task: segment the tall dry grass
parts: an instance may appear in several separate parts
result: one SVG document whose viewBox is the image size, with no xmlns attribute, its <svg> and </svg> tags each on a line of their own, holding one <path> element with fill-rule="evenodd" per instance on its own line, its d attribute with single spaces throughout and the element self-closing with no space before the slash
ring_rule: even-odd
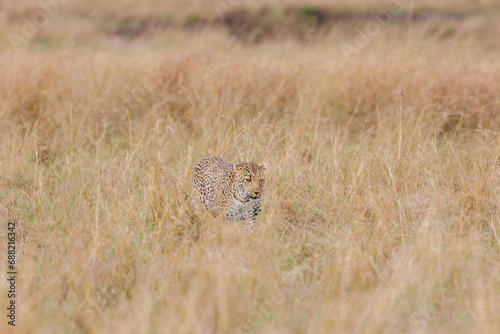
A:
<svg viewBox="0 0 500 334">
<path fill-rule="evenodd" d="M 113 44 L 106 50 L 31 52 L 0 56 L 3 77 L 0 83 L 0 185 L 2 217 L 17 224 L 18 252 L 18 326 L 13 330 L 2 320 L 0 331 L 22 333 L 197 333 L 463 332 L 494 333 L 500 329 L 499 205 L 500 103 L 500 61 L 495 51 L 485 59 L 480 52 L 457 55 L 460 45 L 429 40 L 417 42 L 439 53 L 441 57 L 414 55 L 395 38 L 347 61 L 331 45 L 317 44 L 306 47 L 286 42 L 251 46 L 219 44 L 169 50 L 152 50 L 144 57 L 144 45 L 133 49 Z M 220 156 L 231 161 L 267 162 L 269 166 L 264 209 L 254 232 L 247 234 L 241 225 L 197 215 L 190 207 L 192 168 L 205 156 Z"/>
</svg>

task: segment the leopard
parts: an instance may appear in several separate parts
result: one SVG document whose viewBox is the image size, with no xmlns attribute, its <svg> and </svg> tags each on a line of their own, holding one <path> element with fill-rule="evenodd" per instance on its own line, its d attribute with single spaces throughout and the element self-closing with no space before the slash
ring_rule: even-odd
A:
<svg viewBox="0 0 500 334">
<path fill-rule="evenodd" d="M 194 171 L 193 194 L 198 203 L 203 208 L 210 212 L 217 217 L 223 217 L 229 221 L 246 221 L 248 226 L 253 227 L 262 208 L 262 198 L 265 182 L 265 176 L 267 168 L 267 164 L 259 164 L 244 162 L 233 164 L 218 157 L 210 157 L 202 160 L 195 166 Z"/>
</svg>

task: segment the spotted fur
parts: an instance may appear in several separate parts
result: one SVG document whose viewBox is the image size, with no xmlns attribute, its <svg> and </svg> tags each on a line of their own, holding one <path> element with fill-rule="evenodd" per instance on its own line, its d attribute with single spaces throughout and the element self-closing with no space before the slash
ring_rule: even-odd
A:
<svg viewBox="0 0 500 334">
<path fill-rule="evenodd" d="M 196 197 L 205 209 L 211 211 L 217 216 L 224 216 L 227 220 L 238 221 L 249 220 L 252 224 L 261 210 L 261 197 L 265 181 L 265 166 L 256 164 L 243 162 L 238 164 L 232 164 L 218 157 L 212 157 L 201 160 L 194 169 L 194 193 Z"/>
</svg>

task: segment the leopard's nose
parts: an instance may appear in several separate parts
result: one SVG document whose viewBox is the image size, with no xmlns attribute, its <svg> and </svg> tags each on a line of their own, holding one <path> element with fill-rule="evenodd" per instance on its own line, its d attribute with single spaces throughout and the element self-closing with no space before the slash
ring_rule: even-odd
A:
<svg viewBox="0 0 500 334">
<path fill-rule="evenodd" d="M 260 191 L 255 191 L 254 193 L 256 197 L 260 195 Z"/>
</svg>

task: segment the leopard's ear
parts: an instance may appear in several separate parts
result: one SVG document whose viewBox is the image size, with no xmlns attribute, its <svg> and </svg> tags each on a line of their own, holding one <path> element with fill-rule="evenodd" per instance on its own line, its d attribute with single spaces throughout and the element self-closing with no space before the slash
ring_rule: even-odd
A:
<svg viewBox="0 0 500 334">
<path fill-rule="evenodd" d="M 269 165 L 267 163 L 263 163 L 263 164 L 259 166 L 262 172 L 266 172 L 269 168 Z"/>
</svg>

